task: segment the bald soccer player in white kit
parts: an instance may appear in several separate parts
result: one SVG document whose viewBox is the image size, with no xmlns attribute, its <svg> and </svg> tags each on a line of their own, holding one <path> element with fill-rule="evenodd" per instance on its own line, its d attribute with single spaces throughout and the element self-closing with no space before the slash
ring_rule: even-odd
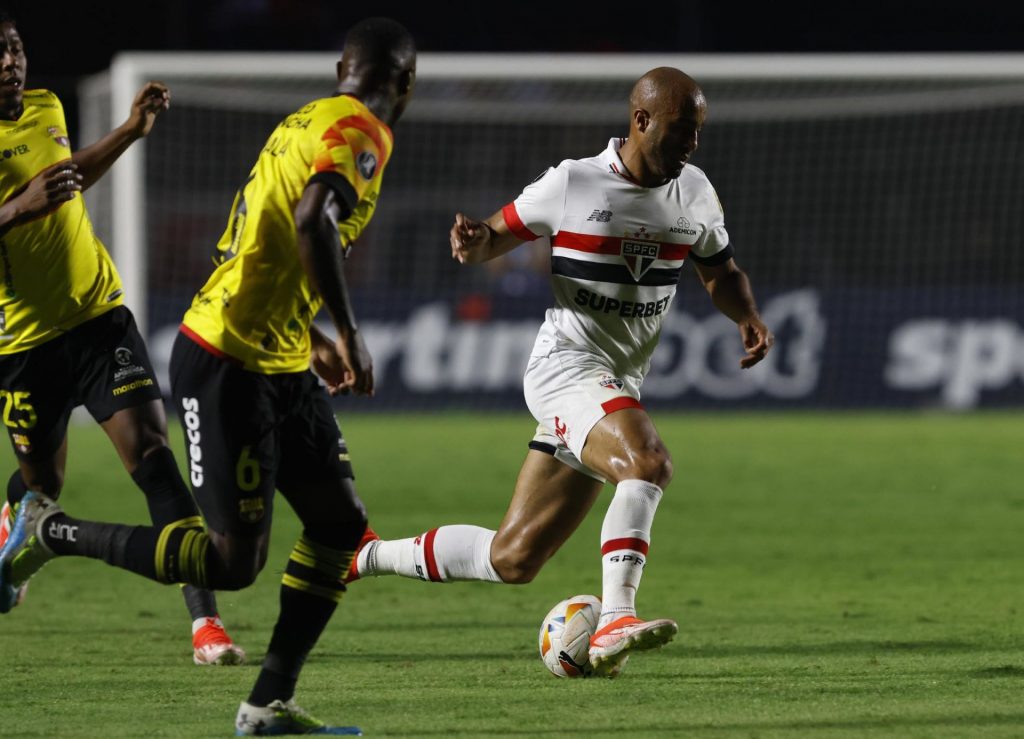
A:
<svg viewBox="0 0 1024 739">
<path fill-rule="evenodd" d="M 481 223 L 458 213 L 450 235 L 453 258 L 465 264 L 487 261 L 540 236 L 551 237 L 554 307 L 547 311 L 524 376 L 525 401 L 539 424 L 517 481 L 511 503 L 497 531 L 466 525 L 441 526 L 409 539 L 384 541 L 368 530 L 348 578 L 395 574 L 435 582 L 478 580 L 505 583 L 529 583 L 583 520 L 608 480 L 617 486 L 601 527 L 601 551 L 603 575 L 602 615 L 589 649 L 595 675 L 617 677 L 631 652 L 661 647 L 679 631 L 673 619 L 642 620 L 636 615 L 635 596 L 647 559 L 654 514 L 673 473 L 670 455 L 638 397 L 686 258 L 691 258 L 715 306 L 738 325 L 745 353 L 739 364 L 747 369 L 765 357 L 774 339 L 760 318 L 746 274 L 736 266 L 719 199 L 704 172 L 686 163 L 696 148 L 708 105 L 696 81 L 677 69 L 661 67 L 648 72 L 634 85 L 630 98 L 630 137 L 613 139 L 597 157 L 563 161 L 530 184 L 519 197 Z"/>
</svg>

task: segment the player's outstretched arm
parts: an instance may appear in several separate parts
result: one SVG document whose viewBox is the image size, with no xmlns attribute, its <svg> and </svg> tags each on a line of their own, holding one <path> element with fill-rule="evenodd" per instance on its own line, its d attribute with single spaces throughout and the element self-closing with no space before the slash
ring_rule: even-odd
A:
<svg viewBox="0 0 1024 739">
<path fill-rule="evenodd" d="M 502 255 L 517 247 L 523 241 L 512 233 L 505 222 L 501 211 L 497 211 L 484 221 L 477 221 L 466 216 L 460 212 L 456 214 L 455 221 L 450 231 L 450 241 L 453 259 L 463 264 L 484 262 Z"/>
<path fill-rule="evenodd" d="M 725 315 L 737 323 L 746 353 L 739 363 L 742 368 L 752 367 L 764 358 L 774 342 L 774 337 L 762 321 L 758 312 L 748 277 L 736 264 L 732 258 L 725 263 L 713 266 L 701 265 L 694 262 L 699 275 L 716 308 Z"/>
<path fill-rule="evenodd" d="M 76 151 L 72 157 L 83 177 L 83 190 L 87 189 L 102 177 L 110 167 L 133 142 L 149 134 L 158 115 L 169 108 L 170 100 L 170 92 L 164 84 L 159 82 L 147 82 L 139 91 L 133 101 L 128 119 L 121 125 L 93 144 Z"/>
<path fill-rule="evenodd" d="M 0 208 L 0 237 L 13 227 L 37 217 L 44 215 L 70 200 L 82 189 L 82 177 L 73 161 L 66 160 L 44 170 L 33 178 L 22 192 L 6 201 Z"/>
<path fill-rule="evenodd" d="M 351 391 L 361 395 L 374 395 L 374 382 L 372 360 L 357 326 L 344 275 L 344 256 L 337 225 L 350 215 L 350 210 L 331 187 L 321 182 L 313 182 L 307 185 L 295 211 L 298 250 L 303 267 L 313 287 L 321 297 L 337 331 L 338 338 L 331 348 L 324 343 L 330 343 L 315 327 L 310 330 L 313 344 L 312 366 L 327 383 L 332 394 Z"/>
</svg>

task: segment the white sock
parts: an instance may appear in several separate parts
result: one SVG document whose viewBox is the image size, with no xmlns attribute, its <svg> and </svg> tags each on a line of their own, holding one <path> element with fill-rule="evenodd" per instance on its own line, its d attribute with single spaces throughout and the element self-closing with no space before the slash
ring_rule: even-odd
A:
<svg viewBox="0 0 1024 739">
<path fill-rule="evenodd" d="M 659 486 L 640 480 L 624 480 L 618 484 L 602 525 L 601 542 L 603 580 L 602 609 L 599 628 L 623 616 L 636 616 L 635 596 L 647 558 L 652 522 L 663 491 Z"/>
<path fill-rule="evenodd" d="M 437 582 L 461 580 L 476 580 L 502 583 L 490 560 L 490 550 L 495 531 L 472 525 L 449 525 L 430 530 L 415 538 L 388 541 L 382 540 L 371 542 L 360 552 L 356 565 L 361 577 L 394 574 L 406 577 Z"/>
<path fill-rule="evenodd" d="M 192 634 L 195 635 L 199 630 L 207 625 L 208 621 L 212 620 L 216 626 L 224 627 L 219 615 L 212 617 L 202 617 L 194 620 L 192 624 Z"/>
</svg>

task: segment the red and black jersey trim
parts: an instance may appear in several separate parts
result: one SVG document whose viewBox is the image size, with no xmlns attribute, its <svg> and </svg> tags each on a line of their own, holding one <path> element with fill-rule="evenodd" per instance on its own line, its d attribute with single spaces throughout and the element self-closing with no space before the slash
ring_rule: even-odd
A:
<svg viewBox="0 0 1024 739">
<path fill-rule="evenodd" d="M 677 285 L 683 268 L 650 268 L 637 281 L 626 265 L 598 262 L 590 262 L 557 256 L 553 256 L 551 262 L 552 274 L 590 281 L 629 285 L 656 286 Z"/>
<path fill-rule="evenodd" d="M 715 266 L 723 264 L 734 256 L 734 249 L 731 243 L 723 249 L 710 257 L 702 257 L 691 251 L 688 256 L 699 264 L 707 266 Z"/>
<path fill-rule="evenodd" d="M 309 178 L 307 185 L 317 182 L 321 182 L 331 188 L 340 200 L 347 208 L 347 212 L 343 214 L 342 220 L 347 219 L 354 210 L 358 202 L 358 196 L 354 187 L 343 175 L 333 171 L 324 171 L 316 173 Z"/>
</svg>

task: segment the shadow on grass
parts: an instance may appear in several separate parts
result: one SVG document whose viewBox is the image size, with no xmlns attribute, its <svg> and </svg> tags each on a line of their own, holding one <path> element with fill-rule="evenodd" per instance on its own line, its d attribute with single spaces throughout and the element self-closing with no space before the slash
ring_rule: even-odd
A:
<svg viewBox="0 0 1024 739">
<path fill-rule="evenodd" d="M 852 656 L 859 655 L 879 656 L 894 653 L 936 653 L 983 651 L 989 648 L 981 644 L 950 640 L 908 641 L 882 641 L 846 641 L 815 644 L 737 645 L 684 646 L 680 645 L 672 647 L 673 651 L 681 651 L 683 656 L 693 659 L 771 655 L 815 656 L 819 655 L 838 656 L 848 655 Z"/>
<path fill-rule="evenodd" d="M 1008 665 L 998 667 L 986 668 L 971 671 L 967 673 L 969 677 L 980 679 L 1019 678 L 1024 678 L 1024 667 Z"/>
<path fill-rule="evenodd" d="M 834 720 L 725 722 L 721 723 L 697 722 L 668 725 L 655 723 L 643 726 L 631 724 L 629 730 L 631 735 L 655 735 L 669 732 L 768 731 L 801 731 L 847 730 L 862 731 L 885 729 L 942 728 L 965 729 L 995 726 L 1016 726 L 1024 724 L 1024 713 L 1009 714 L 976 714 L 910 717 L 902 716 L 841 719 Z M 556 727 L 517 732 L 506 729 L 485 729 L 477 728 L 462 730 L 452 727 L 434 730 L 416 730 L 415 735 L 503 735 L 508 736 L 565 735 L 565 727 Z M 391 735 L 401 735 L 401 731 Z"/>
</svg>

